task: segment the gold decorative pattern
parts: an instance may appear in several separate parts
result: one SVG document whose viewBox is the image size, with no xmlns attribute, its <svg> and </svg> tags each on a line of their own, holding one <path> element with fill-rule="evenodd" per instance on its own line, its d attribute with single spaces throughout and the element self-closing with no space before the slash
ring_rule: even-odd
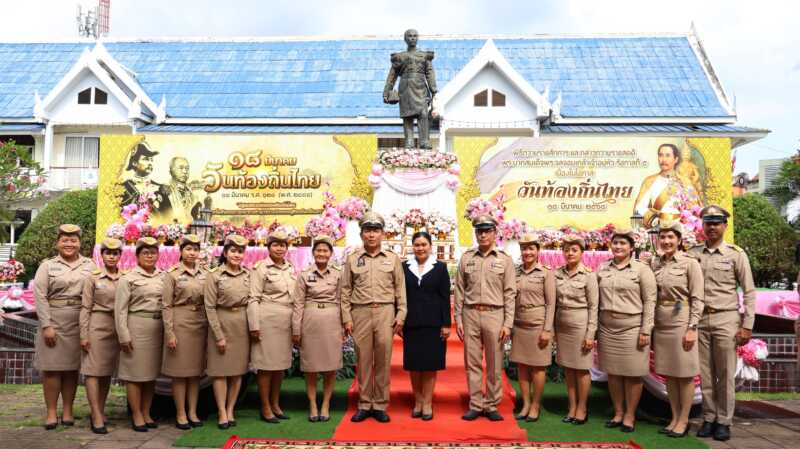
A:
<svg viewBox="0 0 800 449">
<path fill-rule="evenodd" d="M 705 160 L 706 170 L 706 180 L 705 191 L 707 204 L 718 204 L 732 213 L 733 211 L 731 155 L 731 138 L 687 138 L 687 143 L 699 151 Z M 728 228 L 725 234 L 725 240 L 733 243 L 734 235 L 734 220 L 731 216 Z"/>
<path fill-rule="evenodd" d="M 458 222 L 459 244 L 463 246 L 472 246 L 472 232 L 471 223 L 463 216 L 465 208 L 468 202 L 481 194 L 478 184 L 475 178 L 482 157 L 485 151 L 497 144 L 498 137 L 464 137 L 456 136 L 453 140 L 453 147 L 461 168 L 461 172 L 459 178 L 461 186 L 456 197 L 456 210 Z"/>
<path fill-rule="evenodd" d="M 120 213 L 120 206 L 124 190 L 119 181 L 123 175 L 123 171 L 126 166 L 125 162 L 133 148 L 144 139 L 144 135 L 101 135 L 100 142 L 98 192 L 98 198 L 96 224 L 96 243 L 100 243 L 104 239 L 107 228 L 114 223 L 123 223 Z"/>
<path fill-rule="evenodd" d="M 333 136 L 333 140 L 348 152 L 354 172 L 354 179 L 350 191 L 351 195 L 362 198 L 371 204 L 373 195 L 373 190 L 368 181 L 374 159 L 376 159 L 378 146 L 376 134 L 353 134 L 349 135 L 339 135 Z"/>
</svg>

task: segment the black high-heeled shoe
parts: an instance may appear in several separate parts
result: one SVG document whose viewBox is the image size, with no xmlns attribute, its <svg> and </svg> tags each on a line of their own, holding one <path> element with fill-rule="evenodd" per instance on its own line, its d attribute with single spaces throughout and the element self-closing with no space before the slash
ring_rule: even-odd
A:
<svg viewBox="0 0 800 449">
<path fill-rule="evenodd" d="M 149 429 L 156 429 L 158 428 L 158 424 L 155 422 L 145 422 L 145 426 Z"/>
<path fill-rule="evenodd" d="M 319 415 L 318 417 L 318 421 L 321 422 L 326 422 L 330 421 L 330 416 L 328 415 Z"/>
<path fill-rule="evenodd" d="M 228 422 L 230 427 L 236 427 L 237 423 L 236 420 L 229 420 Z"/>
<path fill-rule="evenodd" d="M 628 426 L 624 424 L 622 424 L 621 427 L 621 432 L 626 433 L 631 433 L 635 431 L 635 426 Z"/>
<path fill-rule="evenodd" d="M 272 424 L 276 424 L 280 422 L 280 420 L 276 417 L 274 416 L 270 418 L 268 418 L 261 413 L 260 414 L 260 419 L 265 422 Z"/>
<path fill-rule="evenodd" d="M 288 416 L 281 412 L 282 413 L 274 413 L 275 417 L 281 420 L 288 420 L 291 418 Z"/>
<path fill-rule="evenodd" d="M 69 421 L 61 419 L 61 425 L 65 427 L 73 427 L 75 423 L 75 421 L 73 420 L 69 420 Z"/>
<path fill-rule="evenodd" d="M 131 419 L 131 426 L 133 431 L 138 432 L 148 432 L 148 429 L 146 425 L 147 424 L 139 426 L 134 423 L 133 419 Z"/>
<path fill-rule="evenodd" d="M 659 435 L 660 434 L 668 434 L 673 431 L 667 427 L 664 427 L 658 430 Z"/>
<path fill-rule="evenodd" d="M 93 433 L 101 435 L 108 434 L 108 431 L 105 425 L 104 425 L 100 427 L 96 427 L 92 424 L 90 422 L 90 426 L 92 433 Z"/>
<path fill-rule="evenodd" d="M 612 419 L 607 421 L 606 421 L 604 426 L 607 428 L 616 428 L 621 426 L 622 425 L 622 421 L 616 421 Z"/>
<path fill-rule="evenodd" d="M 422 416 L 422 412 L 420 411 L 412 410 L 411 417 L 413 419 L 421 418 Z"/>
<path fill-rule="evenodd" d="M 230 426 L 229 422 L 225 421 L 227 422 L 219 423 L 217 424 L 218 428 L 222 430 L 226 430 L 230 428 Z"/>
<path fill-rule="evenodd" d="M 538 415 L 535 417 L 528 416 L 525 418 L 525 422 L 529 423 L 533 423 L 538 421 L 539 420 L 539 416 Z"/>
<path fill-rule="evenodd" d="M 673 431 L 669 431 L 667 434 L 668 437 L 675 438 L 681 438 L 686 437 L 689 431 L 690 425 L 689 427 L 688 423 L 685 429 L 682 433 L 677 433 Z"/>
<path fill-rule="evenodd" d="M 55 422 L 51 423 L 45 423 L 44 426 L 45 430 L 53 430 L 57 428 L 58 424 L 58 422 Z"/>
<path fill-rule="evenodd" d="M 192 428 L 192 427 L 189 422 L 185 423 L 180 423 L 176 421 L 175 426 L 177 429 L 184 430 L 188 430 Z"/>
<path fill-rule="evenodd" d="M 203 427 L 204 423 L 201 421 L 195 421 L 189 420 L 189 422 L 190 426 L 194 428 L 199 427 Z"/>
<path fill-rule="evenodd" d="M 575 419 L 574 417 L 566 416 L 560 421 L 563 423 L 572 423 Z"/>
<path fill-rule="evenodd" d="M 589 418 L 589 415 L 587 411 L 585 418 L 581 420 L 574 418 L 572 422 L 573 425 L 583 425 L 587 423 Z"/>
</svg>

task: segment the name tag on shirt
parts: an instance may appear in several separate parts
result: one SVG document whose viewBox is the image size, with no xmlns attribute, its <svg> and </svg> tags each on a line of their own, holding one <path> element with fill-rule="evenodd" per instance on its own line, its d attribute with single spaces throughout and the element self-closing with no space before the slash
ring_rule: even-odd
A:
<svg viewBox="0 0 800 449">
<path fill-rule="evenodd" d="M 356 266 L 358 267 L 362 267 L 366 265 L 365 261 L 363 257 L 362 257 L 358 259 L 357 262 Z"/>
<path fill-rule="evenodd" d="M 312 273 L 312 274 L 309 275 L 307 282 L 316 282 L 317 280 L 317 279 L 316 275 Z"/>
</svg>

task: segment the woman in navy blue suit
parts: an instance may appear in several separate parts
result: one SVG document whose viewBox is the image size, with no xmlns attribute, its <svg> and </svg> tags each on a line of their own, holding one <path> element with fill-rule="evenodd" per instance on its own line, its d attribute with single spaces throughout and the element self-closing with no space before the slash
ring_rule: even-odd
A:
<svg viewBox="0 0 800 449">
<path fill-rule="evenodd" d="M 450 334 L 451 323 L 450 302 L 450 280 L 446 264 L 438 261 L 432 254 L 432 238 L 427 232 L 417 232 L 412 236 L 413 254 L 403 265 L 405 276 L 408 312 L 403 330 L 403 366 L 410 374 L 415 400 L 412 418 L 433 419 L 432 400 L 437 371 L 445 369 L 446 341 Z"/>
</svg>

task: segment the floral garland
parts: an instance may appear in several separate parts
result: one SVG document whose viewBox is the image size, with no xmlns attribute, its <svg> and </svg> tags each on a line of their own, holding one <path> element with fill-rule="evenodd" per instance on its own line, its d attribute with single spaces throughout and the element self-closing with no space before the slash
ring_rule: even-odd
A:
<svg viewBox="0 0 800 449">
<path fill-rule="evenodd" d="M 443 153 L 438 151 L 397 149 L 398 150 L 384 150 L 379 153 L 376 162 L 372 167 L 371 173 L 368 177 L 368 181 L 373 188 L 377 189 L 381 186 L 382 176 L 386 170 L 405 169 L 428 170 L 447 170 L 448 174 L 444 184 L 451 190 L 456 191 L 460 186 L 459 176 L 461 171 L 457 156 L 451 153 Z"/>
<path fill-rule="evenodd" d="M 21 275 L 25 273 L 25 269 L 24 265 L 20 262 L 14 259 L 10 259 L 4 263 L 0 263 L 0 282 L 16 282 L 17 278 Z"/>
<path fill-rule="evenodd" d="M 426 223 L 426 218 L 424 213 L 420 209 L 416 208 L 412 208 L 406 212 L 403 216 L 403 223 L 408 227 L 418 228 L 422 226 Z"/>
<path fill-rule="evenodd" d="M 457 225 L 455 219 L 443 215 L 437 211 L 433 211 L 428 215 L 427 224 L 428 231 L 436 235 L 442 234 L 444 235 L 448 235 L 455 231 Z"/>
<path fill-rule="evenodd" d="M 340 216 L 341 217 L 350 220 L 360 220 L 369 209 L 369 205 L 364 199 L 357 197 L 351 197 L 341 202 L 335 206 Z"/>
</svg>

